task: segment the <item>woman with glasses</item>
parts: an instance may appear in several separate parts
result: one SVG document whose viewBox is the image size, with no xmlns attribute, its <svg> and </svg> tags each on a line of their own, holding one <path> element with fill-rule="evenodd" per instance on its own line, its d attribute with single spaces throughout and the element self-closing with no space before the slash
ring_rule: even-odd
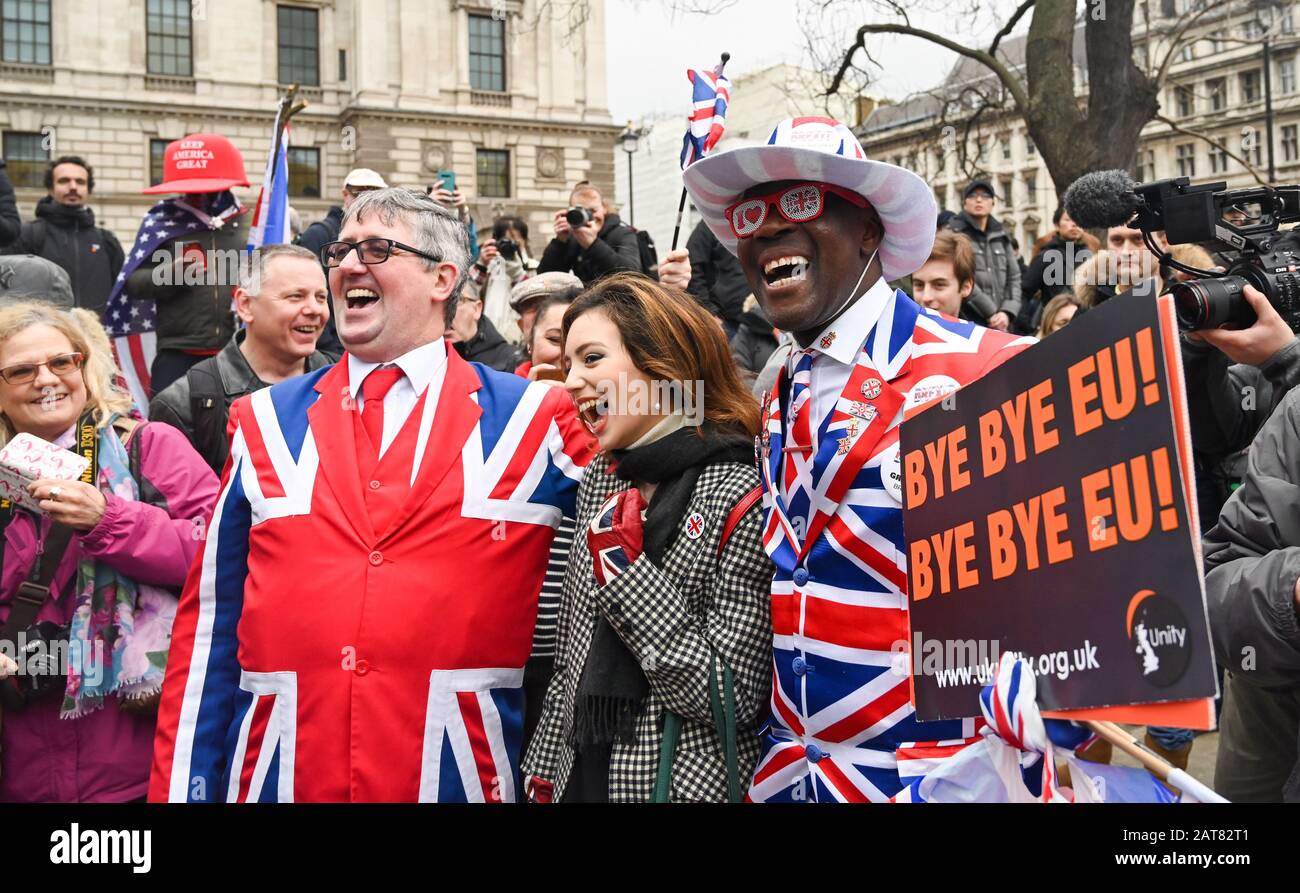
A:
<svg viewBox="0 0 1300 893">
<path fill-rule="evenodd" d="M 130 418 L 131 398 L 120 386 L 107 335 L 93 314 L 82 310 L 64 311 L 45 303 L 25 302 L 0 306 L 0 448 L 24 433 L 85 456 L 91 463 L 83 481 L 36 479 L 25 488 L 40 510 L 0 503 L 4 540 L 0 566 L 0 653 L 11 658 L 0 671 L 0 801 L 118 802 L 142 799 L 147 790 L 154 735 L 154 707 L 163 676 L 178 590 L 201 540 L 216 497 L 217 479 L 180 432 L 162 423 L 142 424 Z"/>
</svg>

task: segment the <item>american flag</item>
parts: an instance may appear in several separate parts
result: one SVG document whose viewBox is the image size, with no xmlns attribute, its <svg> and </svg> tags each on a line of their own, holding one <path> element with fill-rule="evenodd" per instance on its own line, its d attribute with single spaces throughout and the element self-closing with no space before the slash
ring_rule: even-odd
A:
<svg viewBox="0 0 1300 893">
<path fill-rule="evenodd" d="M 722 137 L 725 127 L 725 116 L 730 100 L 731 85 L 722 72 L 726 63 L 725 57 L 712 71 L 689 69 L 687 75 L 693 86 L 693 109 L 684 138 L 680 162 L 683 170 L 709 153 Z"/>
<path fill-rule="evenodd" d="M 248 246 L 251 251 L 265 245 L 286 244 L 292 241 L 289 222 L 288 205 L 288 176 L 287 149 L 289 141 L 289 129 L 286 123 L 281 133 L 282 108 L 277 117 L 265 171 L 250 229 Z"/>
<path fill-rule="evenodd" d="M 133 299 L 127 288 L 128 279 L 136 269 L 150 260 L 158 249 L 169 241 L 207 230 L 208 225 L 178 198 L 169 198 L 156 203 L 145 216 L 131 249 L 126 255 L 123 267 L 115 282 L 104 311 L 104 323 L 113 344 L 117 360 L 138 409 L 146 414 L 152 390 L 150 369 L 157 351 L 155 330 L 156 314 L 154 301 L 146 299 Z M 232 193 L 226 191 L 208 211 L 213 218 L 224 219 L 238 212 L 239 204 Z M 157 268 L 159 273 L 170 272 L 170 259 Z"/>
</svg>

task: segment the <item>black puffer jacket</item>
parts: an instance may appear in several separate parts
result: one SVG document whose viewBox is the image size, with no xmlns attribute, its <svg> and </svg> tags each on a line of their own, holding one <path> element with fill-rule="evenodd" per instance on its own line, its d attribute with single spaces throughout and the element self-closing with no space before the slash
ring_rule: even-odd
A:
<svg viewBox="0 0 1300 893">
<path fill-rule="evenodd" d="M 499 371 L 513 373 L 518 364 L 516 359 L 515 346 L 507 342 L 487 317 L 483 316 L 479 318 L 477 335 L 467 341 L 455 343 L 454 347 L 466 361 L 477 362 Z"/>
<path fill-rule="evenodd" d="M 1000 311 L 1006 313 L 1012 321 L 1017 317 L 1021 304 L 1021 272 L 1009 234 L 995 218 L 989 216 L 985 230 L 981 230 L 964 211 L 952 217 L 947 225 L 952 230 L 967 236 L 973 246 L 976 260 L 976 276 L 974 294 L 986 296 Z"/>
<path fill-rule="evenodd" d="M 128 289 L 133 300 L 155 300 L 157 312 L 157 346 L 159 350 L 220 350 L 229 342 L 235 330 L 231 305 L 238 264 L 224 261 L 203 278 L 202 284 L 167 283 L 170 277 L 160 275 L 161 284 L 154 283 L 154 269 L 162 264 L 148 256 L 128 279 Z M 155 253 L 159 258 L 165 250 L 167 259 L 161 263 L 171 264 L 178 253 L 178 244 L 199 246 L 211 258 L 241 257 L 248 244 L 249 208 L 242 211 L 218 229 L 202 231 L 163 243 Z"/>
<path fill-rule="evenodd" d="M 37 220 L 23 224 L 19 238 L 4 251 L 11 254 L 33 254 L 54 262 L 66 271 L 71 282 L 76 306 L 91 310 L 101 315 L 117 276 L 123 265 L 123 250 L 117 238 L 111 231 L 96 226 L 93 210 L 86 206 L 71 208 L 60 204 L 47 195 L 38 202 L 36 209 Z"/>
<path fill-rule="evenodd" d="M 604 276 L 619 271 L 642 272 L 639 248 L 635 231 L 623 224 L 616 214 L 607 214 L 597 239 L 585 251 L 572 235 L 566 240 L 552 239 L 546 248 L 538 267 L 538 273 L 557 271 L 574 273 L 587 286 Z"/>
<path fill-rule="evenodd" d="M 774 328 L 758 306 L 741 314 L 736 334 L 731 338 L 730 347 L 733 358 L 742 369 L 756 374 L 762 369 L 778 344 Z"/>
<path fill-rule="evenodd" d="M 14 189 L 5 170 L 5 161 L 0 158 L 0 249 L 18 238 L 21 228 L 21 219 L 18 212 Z"/>
<path fill-rule="evenodd" d="M 723 246 L 704 221 L 700 220 L 687 242 L 692 275 L 687 290 L 703 303 L 710 302 L 717 307 L 722 318 L 737 325 L 741 324 L 744 312 L 743 307 L 752 290 L 736 257 Z"/>
</svg>

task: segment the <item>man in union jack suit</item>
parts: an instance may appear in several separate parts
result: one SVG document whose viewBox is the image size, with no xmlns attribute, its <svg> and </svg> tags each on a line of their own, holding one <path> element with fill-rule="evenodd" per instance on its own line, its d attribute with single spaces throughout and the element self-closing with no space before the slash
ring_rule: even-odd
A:
<svg viewBox="0 0 1300 893">
<path fill-rule="evenodd" d="M 467 231 L 435 201 L 405 189 L 367 192 L 350 206 L 338 241 L 323 246 L 340 336 L 348 351 L 339 363 L 244 397 L 231 408 L 231 451 L 210 531 L 187 581 L 176 619 L 160 711 L 150 798 L 161 801 L 516 801 L 523 718 L 522 684 L 550 542 L 563 513 L 571 514 L 590 447 L 565 392 L 466 362 L 444 340 L 469 261 Z"/>
<path fill-rule="evenodd" d="M 937 210 L 928 184 L 909 171 L 868 158 L 850 129 L 829 118 L 805 117 L 782 120 L 765 145 L 738 149 L 702 159 L 683 174 L 696 207 L 722 244 L 735 254 L 772 325 L 793 333 L 797 343 L 772 393 L 765 395 L 763 432 L 757 445 L 764 485 L 765 547 L 777 568 L 773 579 L 774 675 L 772 711 L 749 796 L 752 801 L 885 801 L 896 798 L 912 778 L 976 738 L 975 720 L 918 723 L 910 703 L 905 647 L 908 632 L 899 427 L 906 413 L 956 390 L 1032 343 L 924 309 L 885 281 L 906 276 L 926 263 L 933 243 Z"/>
</svg>

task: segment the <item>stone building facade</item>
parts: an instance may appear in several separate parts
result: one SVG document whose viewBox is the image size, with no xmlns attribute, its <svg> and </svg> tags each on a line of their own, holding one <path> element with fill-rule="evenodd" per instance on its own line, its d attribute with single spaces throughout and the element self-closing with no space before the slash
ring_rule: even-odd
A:
<svg viewBox="0 0 1300 893">
<path fill-rule="evenodd" d="M 1268 145 L 1265 117 L 1262 26 L 1269 26 L 1275 183 L 1300 183 L 1300 89 L 1297 85 L 1297 49 L 1300 45 L 1289 4 L 1278 5 L 1269 20 L 1261 24 L 1257 13 L 1237 3 L 1200 15 L 1194 0 L 1169 0 L 1149 7 L 1154 11 L 1150 26 L 1138 14 L 1134 34 L 1136 54 L 1158 65 L 1172 46 L 1174 53 L 1160 91 L 1161 113 L 1177 126 L 1153 119 L 1142 129 L 1134 172 L 1139 182 L 1187 175 L 1195 182 L 1226 181 L 1230 189 L 1257 185 L 1256 174 L 1267 181 Z M 932 183 L 940 209 L 961 210 L 961 191 L 973 170 L 984 174 L 999 194 L 994 213 L 1018 240 L 1026 260 L 1036 237 L 1050 230 L 1058 192 L 1021 119 L 1015 112 L 986 113 L 967 135 L 961 112 L 950 105 L 944 117 L 945 97 L 960 95 L 964 86 L 993 89 L 992 76 L 979 64 L 962 57 L 942 84 L 928 93 L 877 108 L 858 131 L 869 155 L 912 169 Z M 1086 98 L 1088 76 L 1081 25 L 1074 35 L 1074 81 L 1077 94 Z M 1024 36 L 1004 41 L 998 54 L 1023 76 Z M 1172 38 L 1189 15 L 1196 17 L 1183 39 L 1173 46 Z"/>
<path fill-rule="evenodd" d="M 24 0 L 4 4 L 8 25 L 0 51 L 0 136 L 25 220 L 44 191 L 35 176 L 47 157 L 81 154 L 94 166 L 97 183 L 91 204 L 100 220 L 129 244 L 151 199 L 139 192 L 156 180 L 165 143 L 192 132 L 218 132 L 230 138 L 242 152 L 252 187 L 237 192 L 244 203 L 254 202 L 266 161 L 278 98 L 288 83 L 298 82 L 309 106 L 294 118 L 290 143 L 291 203 L 307 224 L 338 203 L 343 178 L 351 167 L 373 167 L 393 185 L 420 187 L 435 182 L 438 170 L 453 169 L 480 226 L 502 212 L 521 213 L 532 225 L 531 249 L 539 255 L 555 209 L 565 204 L 572 182 L 587 179 L 612 190 L 615 128 L 607 110 L 604 2 L 592 0 L 585 21 L 555 21 L 538 0 L 107 0 Z"/>
</svg>

